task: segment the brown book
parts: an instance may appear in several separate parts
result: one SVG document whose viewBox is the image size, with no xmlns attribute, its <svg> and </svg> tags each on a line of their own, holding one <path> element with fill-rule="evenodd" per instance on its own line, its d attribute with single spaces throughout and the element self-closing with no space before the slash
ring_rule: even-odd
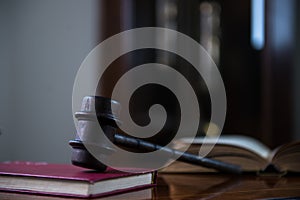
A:
<svg viewBox="0 0 300 200">
<path fill-rule="evenodd" d="M 293 142 L 280 146 L 273 150 L 270 149 L 259 141 L 250 137 L 238 135 L 225 135 L 219 137 L 217 144 L 213 148 L 206 157 L 234 164 L 240 165 L 245 172 L 262 172 L 271 169 L 273 173 L 300 172 L 300 141 Z M 199 137 L 194 139 L 190 138 L 183 138 L 174 142 L 174 148 L 179 150 L 187 147 L 187 145 L 191 145 L 187 151 L 194 154 L 198 154 L 200 149 L 210 148 L 216 138 L 206 139 L 204 143 L 204 138 Z M 214 172 L 215 170 L 175 161 L 167 167 L 161 170 L 161 172 L 176 173 L 184 173 L 207 172 Z"/>
</svg>

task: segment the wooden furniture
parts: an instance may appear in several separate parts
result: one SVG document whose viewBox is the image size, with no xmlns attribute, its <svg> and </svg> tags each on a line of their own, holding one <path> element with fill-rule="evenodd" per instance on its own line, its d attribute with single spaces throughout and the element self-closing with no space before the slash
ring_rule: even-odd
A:
<svg viewBox="0 0 300 200">
<path fill-rule="evenodd" d="M 290 176 L 288 177 L 262 176 L 248 175 L 238 176 L 215 174 L 192 174 L 188 175 L 178 174 L 159 175 L 157 191 L 155 195 L 159 199 L 224 199 L 256 199 L 282 197 L 300 197 L 300 176 L 294 177 Z"/>
<path fill-rule="evenodd" d="M 99 3 L 100 10 L 99 15 L 99 42 L 124 30 L 142 27 L 167 27 L 183 33 L 205 46 L 201 38 L 206 32 L 208 27 L 200 24 L 207 19 L 204 15 L 211 12 L 214 7 L 219 8 L 217 14 L 217 34 L 210 37 L 217 39 L 215 50 L 219 54 L 216 62 L 222 76 L 226 90 L 227 102 L 227 109 L 226 120 L 223 128 L 224 132 L 242 133 L 258 139 L 272 148 L 291 141 L 296 138 L 298 125 L 295 116 L 298 112 L 295 106 L 296 87 L 294 82 L 298 80 L 296 77 L 299 47 L 297 15 L 300 3 L 296 1 L 283 1 L 265 0 L 265 45 L 263 49 L 257 51 L 251 44 L 251 0 L 232 0 L 228 1 L 218 0 L 209 1 L 205 0 L 180 0 L 176 1 L 164 0 L 159 1 L 149 0 L 140 1 L 134 0 L 123 1 L 119 0 L 114 1 L 104 0 Z M 114 77 L 130 64 L 130 58 L 134 61 L 140 60 L 146 63 L 147 58 L 152 56 L 146 53 L 141 56 L 133 55 L 129 58 L 125 56 L 113 64 L 118 67 L 113 76 L 108 76 L 109 78 Z M 201 121 L 209 120 L 209 105 L 200 107 L 203 111 Z M 170 58 L 170 66 L 174 63 L 179 63 L 176 59 Z M 107 91 L 98 89 L 101 95 L 105 96 Z M 153 56 L 157 58 L 151 62 L 159 62 L 159 56 Z M 181 63 L 182 68 L 187 68 Z"/>
</svg>

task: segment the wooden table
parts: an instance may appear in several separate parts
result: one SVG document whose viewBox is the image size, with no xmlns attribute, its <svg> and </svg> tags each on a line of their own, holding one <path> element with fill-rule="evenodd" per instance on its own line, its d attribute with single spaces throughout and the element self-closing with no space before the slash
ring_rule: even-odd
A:
<svg viewBox="0 0 300 200">
<path fill-rule="evenodd" d="M 281 178 L 274 176 L 262 176 L 248 175 L 236 176 L 220 174 L 158 174 L 158 183 L 156 187 L 118 195 L 102 198 L 100 199 L 124 199 L 128 200 L 141 199 L 170 199 L 174 200 L 189 199 L 237 199 L 259 199 L 285 197 L 296 197 L 300 198 L 300 176 L 286 176 Z M 27 199 L 36 200 L 63 200 L 65 199 L 70 200 L 74 198 L 68 198 L 19 194 L 15 193 L 6 193 L 2 192 L 0 195 L 0 200 L 23 200 Z"/>
<path fill-rule="evenodd" d="M 176 200 L 183 199 L 258 199 L 284 197 L 296 197 L 300 198 L 300 176 L 292 176 L 282 177 L 266 176 L 244 175 L 240 176 L 208 174 L 179 175 L 173 174 L 174 175 L 167 174 L 169 175 L 164 174 L 159 176 L 158 183 L 155 196 L 159 197 L 159 199 L 172 199 Z"/>
</svg>

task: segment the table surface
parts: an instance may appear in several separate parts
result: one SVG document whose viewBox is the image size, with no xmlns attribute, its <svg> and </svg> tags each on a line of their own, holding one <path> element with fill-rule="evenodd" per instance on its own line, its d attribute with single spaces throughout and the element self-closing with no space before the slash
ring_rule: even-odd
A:
<svg viewBox="0 0 300 200">
<path fill-rule="evenodd" d="M 128 193 L 107 197 L 101 199 L 124 199 L 128 200 L 141 199 L 170 199 L 174 200 L 187 199 L 259 199 L 296 197 L 300 198 L 300 176 L 286 176 L 282 177 L 272 176 L 267 176 L 245 175 L 238 176 L 219 174 L 159 174 L 156 187 Z M 0 192 L 0 199 L 7 200 L 13 199 L 16 200 L 34 199 L 45 200 L 61 200 L 66 199 L 70 200 L 74 198 L 68 198 L 19 194 L 15 193 L 8 193 Z"/>
<path fill-rule="evenodd" d="M 165 198 L 166 199 L 259 199 L 285 197 L 296 197 L 300 198 L 300 176 L 288 176 L 284 177 L 270 176 L 266 176 L 246 175 L 238 176 L 214 174 L 215 175 L 210 174 L 184 175 L 172 175 L 161 175 L 158 180 L 158 184 L 156 196 Z"/>
</svg>

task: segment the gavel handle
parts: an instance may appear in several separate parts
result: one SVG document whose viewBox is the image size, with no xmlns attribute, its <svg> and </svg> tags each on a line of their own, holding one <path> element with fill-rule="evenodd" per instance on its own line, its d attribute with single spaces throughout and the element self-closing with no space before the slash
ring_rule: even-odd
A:
<svg viewBox="0 0 300 200">
<path fill-rule="evenodd" d="M 231 173 L 236 174 L 241 174 L 242 170 L 240 166 L 232 164 L 227 163 L 220 161 L 208 158 L 203 157 L 188 153 L 176 150 L 151 143 L 143 140 L 130 137 L 120 134 L 116 133 L 114 136 L 114 143 L 117 144 L 121 145 L 125 147 L 137 149 L 141 149 L 151 151 L 160 150 L 170 154 L 170 158 L 177 158 L 179 155 L 178 161 L 184 162 L 192 164 L 209 168 L 212 168 L 221 172 Z"/>
</svg>

